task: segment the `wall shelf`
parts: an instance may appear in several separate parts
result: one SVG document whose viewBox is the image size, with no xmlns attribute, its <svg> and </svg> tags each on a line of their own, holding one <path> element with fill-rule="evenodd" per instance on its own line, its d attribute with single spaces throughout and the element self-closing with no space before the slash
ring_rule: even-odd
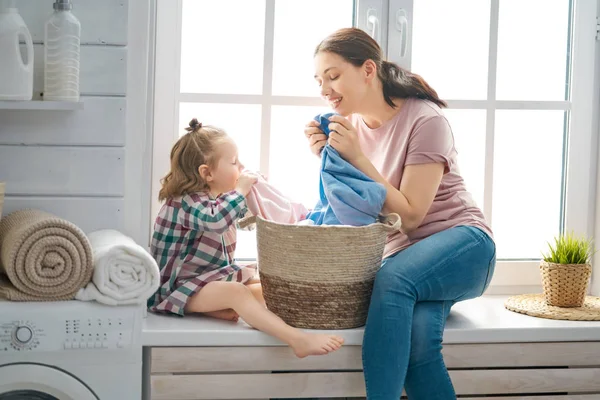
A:
<svg viewBox="0 0 600 400">
<path fill-rule="evenodd" d="M 0 110 L 64 110 L 62 111 L 71 110 L 81 110 L 85 107 L 83 101 L 76 102 L 54 101 L 30 100 L 32 101 L 0 101 Z"/>
</svg>

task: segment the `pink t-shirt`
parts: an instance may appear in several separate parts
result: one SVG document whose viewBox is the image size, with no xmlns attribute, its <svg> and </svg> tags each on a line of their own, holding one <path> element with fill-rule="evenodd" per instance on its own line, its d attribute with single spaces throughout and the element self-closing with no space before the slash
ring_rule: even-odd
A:
<svg viewBox="0 0 600 400">
<path fill-rule="evenodd" d="M 440 108 L 432 102 L 418 99 L 407 99 L 394 117 L 374 130 L 367 126 L 360 115 L 351 115 L 351 121 L 356 128 L 362 150 L 382 175 L 394 187 L 399 188 L 405 166 L 414 164 L 441 163 L 445 165 L 445 172 L 433 202 L 421 225 L 407 235 L 401 232 L 393 233 L 388 237 L 383 257 L 389 256 L 431 235 L 449 228 L 464 225 L 478 227 L 492 237 L 492 231 L 487 224 L 483 214 L 468 191 L 460 174 L 456 159 L 457 153 L 451 128 Z"/>
</svg>

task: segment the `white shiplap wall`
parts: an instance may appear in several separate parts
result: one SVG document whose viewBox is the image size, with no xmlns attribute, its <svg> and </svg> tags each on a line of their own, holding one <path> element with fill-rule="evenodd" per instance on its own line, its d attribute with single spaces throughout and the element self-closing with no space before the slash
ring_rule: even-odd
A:
<svg viewBox="0 0 600 400">
<path fill-rule="evenodd" d="M 80 20 L 82 28 L 80 87 L 84 110 L 73 111 L 0 110 L 0 181 L 7 181 L 4 215 L 14 210 L 31 207 L 47 210 L 78 225 L 86 232 L 104 228 L 120 229 L 142 242 L 147 228 L 144 199 L 148 197 L 142 193 L 149 184 L 149 177 L 143 173 L 144 149 L 150 145 L 145 139 L 149 130 L 145 123 L 147 115 L 146 96 L 148 61 L 142 57 L 148 54 L 148 2 L 143 0 L 73 0 L 74 6 L 73 12 Z M 16 4 L 32 35 L 35 46 L 34 98 L 39 98 L 43 88 L 43 23 L 52 11 L 52 0 L 17 0 Z M 141 17 L 129 9 L 142 5 Z M 134 92 L 129 82 L 131 76 L 137 77 L 132 80 Z"/>
</svg>

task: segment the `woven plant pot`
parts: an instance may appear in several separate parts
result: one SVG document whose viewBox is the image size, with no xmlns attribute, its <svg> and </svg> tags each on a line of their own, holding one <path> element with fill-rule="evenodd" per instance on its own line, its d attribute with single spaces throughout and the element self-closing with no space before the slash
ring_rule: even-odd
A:
<svg viewBox="0 0 600 400">
<path fill-rule="evenodd" d="M 390 214 L 384 221 L 361 227 L 343 226 L 315 226 L 280 224 L 257 217 L 252 217 L 256 223 L 258 251 L 258 266 L 265 300 L 268 308 L 291 326 L 310 329 L 348 329 L 365 325 L 375 274 L 380 269 L 387 234 L 400 228 L 400 217 L 396 214 Z"/>
<path fill-rule="evenodd" d="M 0 182 L 0 219 L 2 216 L 2 212 L 4 200 L 5 188 L 5 182 Z"/>
<path fill-rule="evenodd" d="M 587 264 L 558 264 L 541 261 L 540 268 L 542 278 L 543 290 L 545 300 L 548 305 L 559 307 L 580 307 L 584 304 L 592 269 L 591 265 Z"/>
</svg>

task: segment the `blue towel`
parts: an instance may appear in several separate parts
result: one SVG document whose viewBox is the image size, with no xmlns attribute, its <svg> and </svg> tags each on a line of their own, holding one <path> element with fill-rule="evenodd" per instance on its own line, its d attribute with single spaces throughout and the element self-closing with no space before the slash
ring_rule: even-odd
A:
<svg viewBox="0 0 600 400">
<path fill-rule="evenodd" d="M 320 198 L 314 210 L 308 214 L 307 219 L 313 220 L 316 225 L 346 225 L 359 226 L 366 225 L 376 222 L 381 211 L 386 197 L 386 188 L 381 184 L 376 182 L 342 158 L 336 150 L 327 143 L 321 152 L 320 193 Z M 328 126 L 330 122 L 329 117 L 335 113 L 316 115 L 315 120 L 319 122 L 321 130 L 328 136 L 330 132 Z"/>
</svg>

